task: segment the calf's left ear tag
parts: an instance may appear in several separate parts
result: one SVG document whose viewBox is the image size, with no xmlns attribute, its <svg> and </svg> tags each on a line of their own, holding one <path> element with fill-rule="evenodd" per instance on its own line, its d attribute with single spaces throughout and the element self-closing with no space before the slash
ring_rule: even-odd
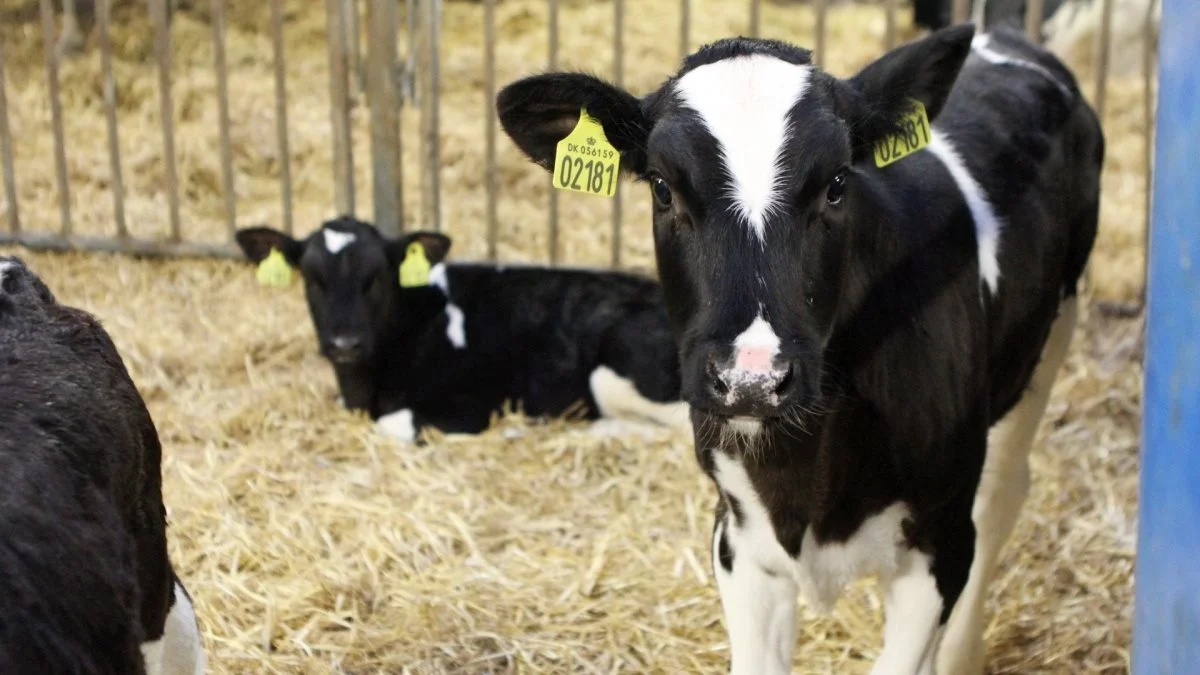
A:
<svg viewBox="0 0 1200 675">
<path fill-rule="evenodd" d="M 419 242 L 411 242 L 407 248 L 405 258 L 399 268 L 400 286 L 405 288 L 420 287 L 429 285 L 431 265 L 425 253 L 423 245 Z"/>
<path fill-rule="evenodd" d="M 282 288 L 288 287 L 292 280 L 292 269 L 283 255 L 278 249 L 272 248 L 268 256 L 259 263 L 256 272 L 256 277 L 260 285 L 271 287 Z"/>
<path fill-rule="evenodd" d="M 559 189 L 611 197 L 615 194 L 619 177 L 620 154 L 608 140 L 600 122 L 588 114 L 586 108 L 581 108 L 579 120 L 572 132 L 557 144 L 552 186 Z"/>
</svg>

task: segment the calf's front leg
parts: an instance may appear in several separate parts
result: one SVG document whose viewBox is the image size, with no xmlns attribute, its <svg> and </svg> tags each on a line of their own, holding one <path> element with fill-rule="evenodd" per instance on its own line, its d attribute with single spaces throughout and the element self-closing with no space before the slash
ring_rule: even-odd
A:
<svg viewBox="0 0 1200 675">
<path fill-rule="evenodd" d="M 731 675 L 790 675 L 795 637 L 798 587 L 791 577 L 773 573 L 762 567 L 754 558 L 749 537 L 740 537 L 728 527 L 729 514 L 719 509 L 713 537 L 713 565 L 730 641 L 731 657 Z"/>
</svg>

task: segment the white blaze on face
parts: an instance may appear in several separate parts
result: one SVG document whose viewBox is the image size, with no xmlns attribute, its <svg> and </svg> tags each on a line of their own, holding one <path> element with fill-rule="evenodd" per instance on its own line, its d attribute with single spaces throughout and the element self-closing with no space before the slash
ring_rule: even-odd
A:
<svg viewBox="0 0 1200 675">
<path fill-rule="evenodd" d="M 739 216 L 760 242 L 764 242 L 766 218 L 781 205 L 779 183 L 784 171 L 781 165 L 781 150 L 789 136 L 789 113 L 806 92 L 812 72 L 812 66 L 792 64 L 770 56 L 757 54 L 726 59 L 698 67 L 684 75 L 677 84 L 677 91 L 682 103 L 696 112 L 720 146 L 721 156 L 729 182 L 729 192 Z"/>
<path fill-rule="evenodd" d="M 327 249 L 331 254 L 338 254 L 347 246 L 356 240 L 356 234 L 327 228 L 323 230 L 324 243 Z"/>
</svg>

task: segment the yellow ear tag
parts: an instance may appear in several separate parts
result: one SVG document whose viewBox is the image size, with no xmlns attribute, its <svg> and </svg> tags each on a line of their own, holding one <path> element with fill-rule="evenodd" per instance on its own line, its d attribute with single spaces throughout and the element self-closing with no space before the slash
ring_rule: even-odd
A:
<svg viewBox="0 0 1200 675">
<path fill-rule="evenodd" d="M 256 277 L 260 285 L 281 288 L 288 287 L 292 280 L 292 269 L 283 255 L 278 249 L 272 248 L 268 256 L 259 263 L 256 272 Z"/>
<path fill-rule="evenodd" d="M 429 283 L 431 266 L 422 244 L 418 242 L 411 242 L 407 248 L 406 256 L 399 269 L 400 286 L 406 288 L 427 286 Z"/>
<path fill-rule="evenodd" d="M 932 134 L 925 107 L 921 102 L 910 99 L 913 106 L 912 111 L 902 119 L 900 125 L 901 131 L 884 139 L 876 144 L 874 150 L 874 155 L 876 166 L 882 168 L 903 158 L 925 147 L 930 143 Z"/>
<path fill-rule="evenodd" d="M 581 108 L 579 121 L 572 132 L 557 144 L 552 186 L 559 189 L 612 197 L 615 193 L 619 177 L 620 153 L 610 144 L 600 123 L 588 114 L 585 108 Z"/>
</svg>

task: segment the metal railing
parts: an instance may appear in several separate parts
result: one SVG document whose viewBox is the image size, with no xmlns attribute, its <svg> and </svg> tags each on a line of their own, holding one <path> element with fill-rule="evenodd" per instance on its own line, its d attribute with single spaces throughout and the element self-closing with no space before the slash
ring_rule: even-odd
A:
<svg viewBox="0 0 1200 675">
<path fill-rule="evenodd" d="M 399 0 L 325 0 L 332 152 L 333 207 L 340 213 L 353 214 L 357 209 L 351 112 L 360 92 L 369 108 L 371 193 L 374 220 L 384 233 L 397 233 L 413 220 L 404 214 L 401 109 L 410 104 L 419 108 L 418 155 L 422 227 L 442 229 L 440 135 L 440 66 L 442 6 L 440 0 L 405 0 L 402 12 Z M 0 167 L 3 171 L 8 227 L 0 230 L 0 243 L 19 243 L 38 248 L 107 250 L 147 255 L 239 255 L 231 240 L 238 216 L 229 106 L 229 69 L 225 50 L 227 0 L 210 0 L 220 160 L 220 184 L 227 241 L 213 244 L 188 241 L 180 215 L 180 189 L 176 166 L 171 67 L 172 45 L 167 0 L 150 0 L 158 88 L 169 234 L 159 239 L 132 237 L 127 226 L 119 137 L 120 124 L 110 31 L 112 0 L 96 0 L 96 13 L 113 209 L 113 233 L 103 236 L 82 236 L 73 231 L 67 163 L 67 140 L 64 136 L 52 0 L 40 0 L 60 224 L 57 232 L 33 231 L 22 222 L 5 83 L 5 45 L 0 44 Z M 496 260 L 500 233 L 496 111 L 496 0 L 482 0 L 482 11 L 484 156 L 486 256 Z M 270 0 L 270 40 L 273 58 L 275 129 L 284 230 L 293 232 L 292 180 L 284 40 L 285 0 Z M 1102 116 L 1106 103 L 1114 0 L 1091 0 L 1102 4 L 1103 18 L 1097 45 L 1097 66 L 1092 100 Z M 1144 138 L 1147 167 L 1151 167 L 1153 83 L 1156 56 L 1151 36 L 1154 24 L 1152 10 L 1145 16 L 1142 73 L 1145 79 Z M 612 80 L 620 85 L 624 77 L 626 1 L 605 0 L 612 3 Z M 816 28 L 811 38 L 816 62 L 824 63 L 828 48 L 828 0 L 812 0 Z M 559 194 L 550 189 L 547 207 L 548 258 L 552 264 L 561 260 Z M 884 15 L 885 32 L 879 51 L 897 45 L 897 12 L 911 6 L 901 0 L 872 0 Z M 548 68 L 560 67 L 560 10 L 558 0 L 548 0 Z M 611 207 L 611 264 L 622 265 L 622 192 L 619 188 Z M 678 44 L 681 57 L 691 52 L 692 0 L 679 0 Z M 1040 38 L 1044 0 L 1029 0 L 1025 27 L 1036 40 Z M 752 35 L 761 33 L 763 0 L 747 0 L 747 28 Z M 970 0 L 951 0 L 954 21 L 965 21 L 972 14 Z M 407 54 L 400 54 L 402 19 L 407 33 Z M 1146 171 L 1146 216 L 1148 221 L 1151 171 Z M 365 30 L 366 56 L 359 52 Z M 366 21 L 359 21 L 360 8 L 366 8 Z"/>
</svg>

